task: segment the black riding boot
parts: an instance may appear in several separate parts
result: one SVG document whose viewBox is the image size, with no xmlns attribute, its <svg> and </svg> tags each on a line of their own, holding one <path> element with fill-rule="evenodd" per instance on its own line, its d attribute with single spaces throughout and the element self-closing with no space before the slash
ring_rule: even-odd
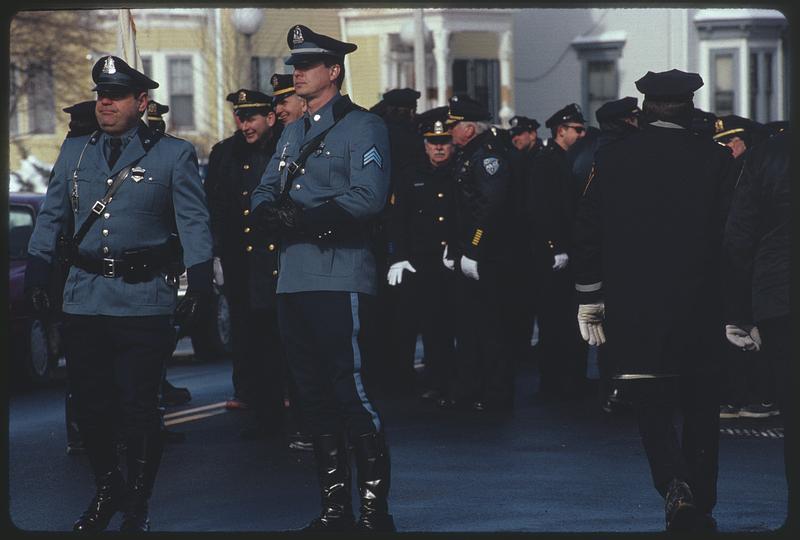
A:
<svg viewBox="0 0 800 540">
<path fill-rule="evenodd" d="M 141 435 L 128 439 L 127 448 L 128 486 L 123 508 L 123 517 L 119 531 L 128 532 L 145 532 L 150 530 L 150 524 L 148 513 L 148 502 L 151 494 L 163 451 L 163 436 L 162 431 L 147 435 Z"/>
<path fill-rule="evenodd" d="M 321 500 L 322 510 L 321 515 L 310 522 L 303 530 L 308 531 L 322 531 L 339 532 L 353 530 L 354 524 L 351 496 L 351 477 L 348 459 L 346 441 L 343 434 L 327 434 L 313 437 L 313 444 L 315 459 L 321 490 Z"/>
<path fill-rule="evenodd" d="M 360 515 L 356 528 L 363 531 L 392 532 L 396 530 L 392 517 L 388 512 L 388 495 L 390 484 L 390 462 L 388 448 L 382 433 L 368 433 L 360 436 L 355 442 L 355 446 L 357 470 L 357 480 L 361 504 L 360 509 Z"/>
<path fill-rule="evenodd" d="M 125 483 L 119 468 L 115 439 L 111 431 L 103 430 L 87 430 L 83 435 L 84 442 L 94 475 L 97 491 L 88 508 L 73 524 L 73 531 L 80 532 L 96 532 L 105 530 L 114 514 L 121 508 L 125 492 Z"/>
</svg>

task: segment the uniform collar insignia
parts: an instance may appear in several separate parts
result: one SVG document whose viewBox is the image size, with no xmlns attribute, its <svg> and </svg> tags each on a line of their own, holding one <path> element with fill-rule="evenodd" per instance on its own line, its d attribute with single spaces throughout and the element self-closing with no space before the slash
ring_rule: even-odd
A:
<svg viewBox="0 0 800 540">
<path fill-rule="evenodd" d="M 296 45 L 301 44 L 305 41 L 304 40 L 300 26 L 299 25 L 294 28 L 292 42 Z"/>
<path fill-rule="evenodd" d="M 116 69 L 113 57 L 107 56 L 103 67 L 102 72 L 106 74 L 116 74 Z"/>
</svg>

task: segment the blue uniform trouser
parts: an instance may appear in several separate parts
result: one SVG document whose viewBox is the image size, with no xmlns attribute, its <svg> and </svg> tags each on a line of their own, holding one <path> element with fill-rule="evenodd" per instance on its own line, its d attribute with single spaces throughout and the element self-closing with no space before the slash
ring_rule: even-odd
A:
<svg viewBox="0 0 800 540">
<path fill-rule="evenodd" d="M 175 348 L 175 332 L 170 316 L 121 317 L 73 315 L 66 314 L 63 330 L 65 354 L 71 393 L 74 399 L 76 419 L 80 432 L 113 432 L 120 423 L 126 436 L 135 436 L 149 434 L 161 429 L 161 416 L 158 406 L 163 364 Z"/>
<path fill-rule="evenodd" d="M 378 412 L 369 398 L 361 375 L 368 343 L 363 322 L 370 321 L 369 314 L 373 298 L 364 294 L 334 291 L 310 291 L 279 294 L 277 306 L 279 326 L 290 370 L 296 383 L 302 409 L 312 435 L 332 434 L 347 430 L 352 440 L 363 434 L 382 431 L 382 425 Z"/>
</svg>

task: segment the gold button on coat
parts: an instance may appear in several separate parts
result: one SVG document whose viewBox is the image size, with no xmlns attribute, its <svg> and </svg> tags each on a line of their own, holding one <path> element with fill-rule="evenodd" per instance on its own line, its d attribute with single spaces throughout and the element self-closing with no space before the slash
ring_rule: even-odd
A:
<svg viewBox="0 0 800 540">
<path fill-rule="evenodd" d="M 249 227 L 245 227 L 244 229 L 244 233 L 248 234 L 251 230 L 251 228 Z"/>
<path fill-rule="evenodd" d="M 273 270 L 272 274 L 273 276 L 277 276 L 278 275 L 278 271 L 277 270 Z"/>
<path fill-rule="evenodd" d="M 107 246 L 104 246 L 103 249 L 102 248 L 104 254 L 108 254 L 110 250 L 109 249 Z"/>
<path fill-rule="evenodd" d="M 246 250 L 247 252 L 251 252 L 253 250 L 253 246 L 252 245 L 248 245 L 247 247 L 246 245 Z"/>
<path fill-rule="evenodd" d="M 245 209 L 243 212 L 243 215 L 246 216 L 250 214 L 250 210 L 249 209 Z"/>
<path fill-rule="evenodd" d="M 442 222 L 446 219 L 442 216 L 439 216 L 438 219 L 439 222 Z"/>
<path fill-rule="evenodd" d="M 273 244 L 269 244 L 268 249 L 270 251 L 274 251 L 275 249 L 275 245 Z"/>
<path fill-rule="evenodd" d="M 243 167 L 244 170 L 249 170 L 250 166 L 249 164 L 244 164 Z"/>
<path fill-rule="evenodd" d="M 438 198 L 442 198 L 444 197 L 444 193 L 438 193 L 437 196 Z"/>
<path fill-rule="evenodd" d="M 247 196 L 249 192 L 247 191 L 243 191 L 242 194 L 243 196 Z"/>
</svg>

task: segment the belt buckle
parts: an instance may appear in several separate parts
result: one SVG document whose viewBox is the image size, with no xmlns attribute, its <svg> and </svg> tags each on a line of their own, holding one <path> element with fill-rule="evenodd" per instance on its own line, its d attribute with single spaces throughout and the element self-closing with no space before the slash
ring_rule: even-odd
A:
<svg viewBox="0 0 800 540">
<path fill-rule="evenodd" d="M 115 270 L 115 259 L 105 258 L 102 261 L 102 276 L 108 278 L 113 278 L 117 277 Z"/>
<path fill-rule="evenodd" d="M 294 175 L 299 168 L 299 166 L 296 162 L 292 161 L 287 165 L 287 169 L 289 173 L 289 174 Z"/>
<path fill-rule="evenodd" d="M 103 212 L 106 206 L 106 204 L 99 200 L 97 200 L 93 205 L 91 209 L 92 211 L 93 212 L 99 215 Z"/>
</svg>

